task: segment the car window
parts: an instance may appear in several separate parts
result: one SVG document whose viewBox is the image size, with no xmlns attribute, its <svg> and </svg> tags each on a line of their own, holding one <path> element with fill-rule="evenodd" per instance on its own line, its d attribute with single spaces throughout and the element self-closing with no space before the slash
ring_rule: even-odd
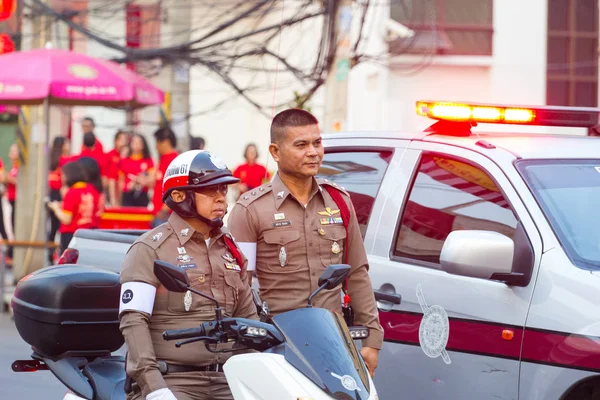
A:
<svg viewBox="0 0 600 400">
<path fill-rule="evenodd" d="M 439 264 L 441 250 L 447 236 L 454 230 L 481 230 L 494 231 L 512 238 L 517 226 L 517 219 L 508 202 L 493 180 L 483 169 L 468 161 L 431 153 L 424 153 L 419 163 L 418 170 L 402 213 L 400 225 L 397 229 L 393 254 L 398 257 L 408 258 L 431 263 Z"/>
<path fill-rule="evenodd" d="M 333 150 L 326 153 L 317 177 L 326 178 L 342 186 L 350 194 L 353 205 L 355 209 L 362 236 L 365 236 L 368 222 L 376 196 L 392 156 L 393 151 L 337 151 Z"/>
</svg>

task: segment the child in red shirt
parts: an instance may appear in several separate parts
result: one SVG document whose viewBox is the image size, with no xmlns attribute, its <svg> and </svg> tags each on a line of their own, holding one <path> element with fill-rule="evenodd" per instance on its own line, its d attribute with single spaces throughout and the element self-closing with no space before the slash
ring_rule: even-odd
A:
<svg viewBox="0 0 600 400">
<path fill-rule="evenodd" d="M 88 157 L 81 157 L 77 162 L 84 172 L 85 182 L 91 185 L 99 194 L 99 204 L 95 214 L 91 228 L 96 229 L 100 228 L 101 218 L 105 208 L 105 195 L 102 191 L 102 182 L 100 168 L 95 159 Z"/>
<path fill-rule="evenodd" d="M 100 206 L 100 195 L 96 189 L 90 184 L 85 182 L 85 171 L 78 162 L 69 162 L 63 166 L 62 173 L 63 185 L 69 188 L 66 192 L 62 204 L 56 201 L 48 203 L 48 207 L 55 213 L 61 224 L 59 230 L 61 234 L 61 254 L 67 248 L 75 232 L 79 229 L 86 229 L 93 228 L 96 215 Z"/>
<path fill-rule="evenodd" d="M 154 164 L 145 138 L 138 134 L 134 134 L 130 143 L 130 156 L 120 160 L 119 167 L 119 187 L 123 189 L 122 204 L 125 207 L 131 206 L 138 207 L 147 207 L 149 203 L 149 198 L 148 193 L 149 189 L 154 183 L 152 179 Z"/>
</svg>

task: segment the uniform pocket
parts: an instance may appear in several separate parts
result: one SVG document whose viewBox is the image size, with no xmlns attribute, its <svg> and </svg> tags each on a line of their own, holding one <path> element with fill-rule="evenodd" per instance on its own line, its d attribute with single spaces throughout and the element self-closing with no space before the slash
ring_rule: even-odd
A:
<svg viewBox="0 0 600 400">
<path fill-rule="evenodd" d="M 275 230 L 266 231 L 263 236 L 265 251 L 261 251 L 260 257 L 264 260 L 269 269 L 281 271 L 282 268 L 290 271 L 298 269 L 306 259 L 306 255 L 303 251 L 302 244 L 300 240 L 300 233 L 298 230 L 286 229 L 288 230 L 274 229 Z"/>
<path fill-rule="evenodd" d="M 344 227 L 340 225 L 331 225 L 327 226 L 321 226 L 319 234 L 319 245 L 320 257 L 323 264 L 326 267 L 333 264 L 339 264 L 343 262 L 344 251 L 344 247 L 346 243 L 346 231 Z"/>
<path fill-rule="evenodd" d="M 169 312 L 186 313 L 198 311 L 207 307 L 214 307 L 214 303 L 206 298 L 190 292 L 186 299 L 186 292 L 182 293 L 174 292 L 169 292 L 167 305 Z M 191 287 L 212 297 L 212 293 L 210 285 L 210 275 L 199 273 L 191 273 L 188 271 Z M 186 304 L 189 304 L 189 307 L 186 311 Z"/>
<path fill-rule="evenodd" d="M 228 316 L 233 316 L 237 306 L 239 299 L 239 293 L 242 288 L 243 283 L 240 276 L 240 272 L 236 271 L 227 271 L 224 273 L 225 277 L 225 311 Z"/>
</svg>

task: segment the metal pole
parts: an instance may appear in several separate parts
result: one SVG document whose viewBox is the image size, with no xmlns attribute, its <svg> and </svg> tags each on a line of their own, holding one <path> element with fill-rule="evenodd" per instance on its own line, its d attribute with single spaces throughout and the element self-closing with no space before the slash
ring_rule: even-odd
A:
<svg viewBox="0 0 600 400">
<path fill-rule="evenodd" d="M 339 4 L 335 17 L 335 24 L 336 30 L 335 41 L 336 51 L 333 64 L 325 82 L 326 94 L 325 115 L 324 122 L 322 129 L 324 133 L 345 131 L 347 127 L 348 77 L 351 68 L 350 51 L 350 35 L 352 23 L 352 0 L 339 0 Z"/>
</svg>

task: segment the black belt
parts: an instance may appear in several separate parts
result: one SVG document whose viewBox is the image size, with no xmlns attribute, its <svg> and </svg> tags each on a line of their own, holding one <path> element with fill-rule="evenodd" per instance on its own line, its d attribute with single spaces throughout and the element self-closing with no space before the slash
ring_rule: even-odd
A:
<svg viewBox="0 0 600 400">
<path fill-rule="evenodd" d="M 196 371 L 205 372 L 223 372 L 223 364 L 217 363 L 204 366 L 196 366 L 173 364 L 167 363 L 163 361 L 159 361 L 159 369 L 164 376 L 170 373 L 193 372 L 198 372 Z"/>
</svg>

